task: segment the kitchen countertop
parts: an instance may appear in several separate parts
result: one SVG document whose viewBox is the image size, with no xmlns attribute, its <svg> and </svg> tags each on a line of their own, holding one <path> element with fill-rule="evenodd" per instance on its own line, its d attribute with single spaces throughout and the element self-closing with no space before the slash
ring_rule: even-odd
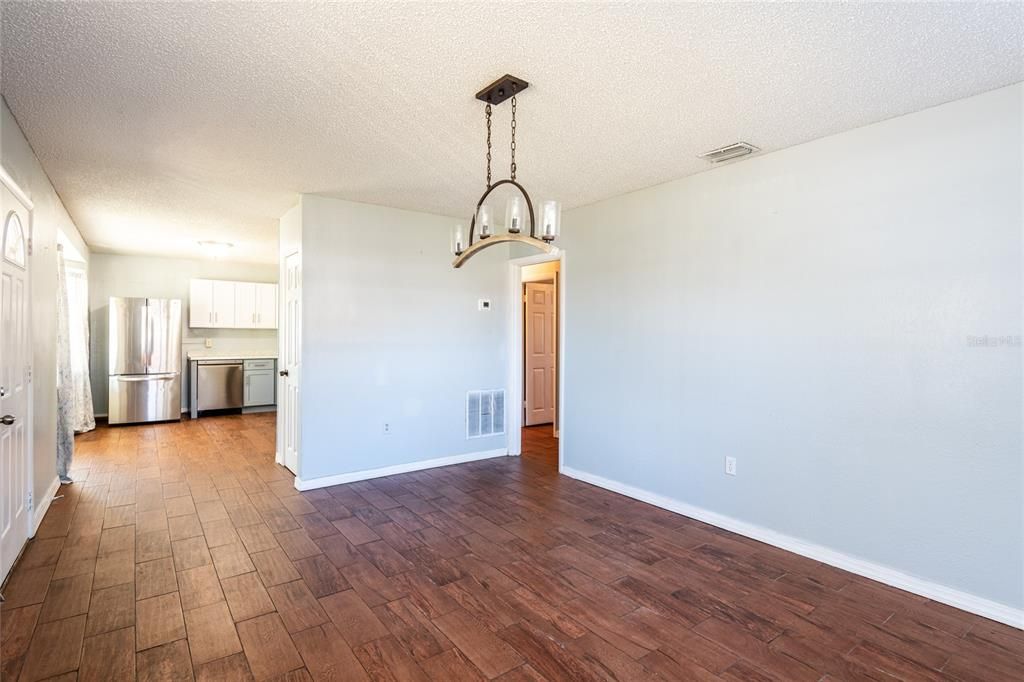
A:
<svg viewBox="0 0 1024 682">
<path fill-rule="evenodd" d="M 259 359 L 272 359 L 276 360 L 279 355 L 275 352 L 254 352 L 248 351 L 244 352 L 232 353 L 217 351 L 196 351 L 187 353 L 188 361 L 201 360 L 236 360 Z"/>
</svg>

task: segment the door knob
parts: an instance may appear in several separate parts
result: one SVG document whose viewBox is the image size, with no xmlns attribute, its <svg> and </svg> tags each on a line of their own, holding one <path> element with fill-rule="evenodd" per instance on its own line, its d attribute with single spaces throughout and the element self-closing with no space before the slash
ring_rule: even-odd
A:
<svg viewBox="0 0 1024 682">
<path fill-rule="evenodd" d="M 289 374 L 288 370 L 280 370 L 279 372 L 279 376 L 284 377 L 289 376 Z"/>
<path fill-rule="evenodd" d="M 16 419 L 13 415 L 4 415 L 0 418 L 0 422 L 4 425 L 11 425 L 15 423 Z"/>
</svg>

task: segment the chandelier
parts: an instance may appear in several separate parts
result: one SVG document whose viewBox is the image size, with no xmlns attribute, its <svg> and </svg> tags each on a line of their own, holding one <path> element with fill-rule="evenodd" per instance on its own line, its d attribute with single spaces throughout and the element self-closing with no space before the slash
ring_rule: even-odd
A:
<svg viewBox="0 0 1024 682">
<path fill-rule="evenodd" d="M 513 242 L 528 244 L 547 254 L 556 250 L 552 242 L 560 234 L 561 204 L 552 200 L 541 202 L 540 209 L 541 220 L 539 227 L 535 219 L 535 208 L 526 189 L 517 180 L 516 149 L 516 96 L 530 85 L 525 81 L 507 74 L 476 94 L 476 98 L 485 103 L 486 140 L 486 189 L 478 201 L 467 233 L 463 224 L 454 225 L 452 233 L 451 250 L 455 257 L 452 267 L 459 268 L 474 255 L 492 245 Z M 491 136 L 492 105 L 496 106 L 510 99 L 511 108 L 510 177 L 492 183 L 491 170 L 492 151 Z M 510 185 L 517 193 L 508 198 L 505 208 L 503 234 L 496 234 L 495 212 L 487 200 L 493 191 L 504 185 Z M 528 226 L 528 233 L 523 232 Z"/>
</svg>

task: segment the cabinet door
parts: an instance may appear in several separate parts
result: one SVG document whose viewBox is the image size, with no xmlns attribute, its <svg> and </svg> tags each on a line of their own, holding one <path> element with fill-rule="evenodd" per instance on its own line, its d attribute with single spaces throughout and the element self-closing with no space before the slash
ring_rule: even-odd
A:
<svg viewBox="0 0 1024 682">
<path fill-rule="evenodd" d="M 259 284 L 248 282 L 235 282 L 235 327 L 242 328 L 251 328 L 258 327 L 257 322 L 257 293 Z"/>
<path fill-rule="evenodd" d="M 255 309 L 256 317 L 255 327 L 259 328 L 270 329 L 277 329 L 277 284 L 271 283 L 255 283 L 256 303 Z"/>
<path fill-rule="evenodd" d="M 196 279 L 191 279 L 190 284 L 189 313 L 189 326 L 193 328 L 214 327 L 213 303 L 213 284 L 212 280 Z"/>
<path fill-rule="evenodd" d="M 235 282 L 214 280 L 212 283 L 213 297 L 213 327 L 235 327 Z"/>
<path fill-rule="evenodd" d="M 275 403 L 275 379 L 273 371 L 259 370 L 245 373 L 244 398 L 244 406 L 260 406 L 271 405 Z"/>
</svg>

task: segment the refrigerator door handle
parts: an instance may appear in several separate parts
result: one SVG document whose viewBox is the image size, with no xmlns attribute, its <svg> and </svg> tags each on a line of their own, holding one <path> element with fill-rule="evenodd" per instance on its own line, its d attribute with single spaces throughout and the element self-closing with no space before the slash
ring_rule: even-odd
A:
<svg viewBox="0 0 1024 682">
<path fill-rule="evenodd" d="M 125 382 L 136 382 L 159 381 L 167 381 L 172 380 L 179 375 L 173 373 L 166 374 L 134 375 L 115 376 L 116 381 Z"/>
<path fill-rule="evenodd" d="M 146 364 L 148 369 L 152 364 L 152 360 L 154 344 L 154 332 L 153 317 L 149 310 L 147 304 L 147 322 L 148 326 L 147 331 L 147 353 Z"/>
</svg>

